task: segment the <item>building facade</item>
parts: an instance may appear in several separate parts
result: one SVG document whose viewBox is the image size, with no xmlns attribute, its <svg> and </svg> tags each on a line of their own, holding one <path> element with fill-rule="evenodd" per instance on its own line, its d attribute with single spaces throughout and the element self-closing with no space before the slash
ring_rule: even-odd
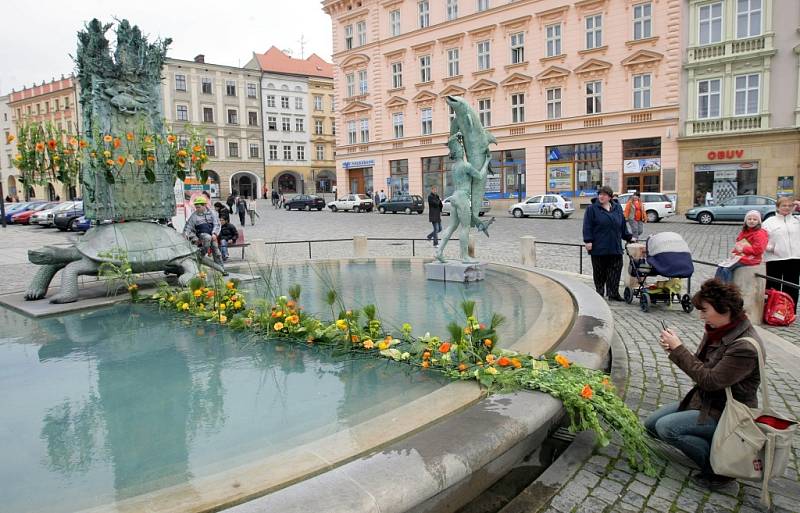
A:
<svg viewBox="0 0 800 513">
<path fill-rule="evenodd" d="M 682 36 L 687 43 L 682 76 L 683 93 L 679 172 L 679 203 L 681 210 L 710 202 L 721 203 L 736 195 L 755 194 L 770 196 L 797 193 L 800 163 L 800 35 L 800 4 L 794 0 L 685 0 L 683 7 L 686 22 Z"/>
<path fill-rule="evenodd" d="M 316 193 L 319 186 L 330 191 L 334 185 L 331 114 L 332 74 L 331 65 L 313 54 L 306 59 L 295 59 L 273 46 L 263 54 L 255 54 L 246 68 L 261 70 L 262 111 L 264 116 L 263 137 L 265 148 L 265 178 L 269 188 L 283 194 L 304 193 Z"/>
<path fill-rule="evenodd" d="M 72 76 L 66 77 L 59 78 L 29 88 L 25 87 L 20 91 L 12 91 L 9 96 L 8 105 L 13 126 L 13 133 L 16 133 L 20 126 L 27 122 L 51 123 L 60 130 L 64 130 L 68 134 L 80 134 L 80 116 L 77 98 L 77 82 Z M 79 192 L 77 184 L 61 184 L 57 182 L 47 184 L 43 186 L 34 186 L 28 192 L 28 196 L 33 198 L 53 200 L 57 198 L 70 199 L 77 197 Z M 12 178 L 19 197 L 23 199 L 25 194 L 17 179 L 18 174 L 7 179 L 6 187 L 10 187 L 12 183 Z"/>
<path fill-rule="evenodd" d="M 586 205 L 603 183 L 617 190 L 675 192 L 679 104 L 681 0 L 523 0 L 510 3 L 496 0 L 435 2 L 428 0 L 368 1 L 328 0 L 322 6 L 332 19 L 337 117 L 337 177 L 341 190 L 364 193 L 382 189 L 393 195 L 404 191 L 425 195 L 434 184 L 447 196 L 453 188 L 447 173 L 450 163 L 445 146 L 451 114 L 443 98 L 448 95 L 464 96 L 499 143 L 491 148 L 493 173 L 487 183 L 487 197 L 503 200 L 555 191 Z"/>
<path fill-rule="evenodd" d="M 186 137 L 190 130 L 198 130 L 204 139 L 209 160 L 206 166 L 211 180 L 211 197 L 226 197 L 234 191 L 244 196 L 252 198 L 260 195 L 263 185 L 264 154 L 262 133 L 260 72 L 237 67 L 207 63 L 203 55 L 199 55 L 192 61 L 169 58 L 165 61 L 162 86 L 164 115 L 167 123 L 179 137 Z"/>
<path fill-rule="evenodd" d="M 9 141 L 11 135 L 16 133 L 13 121 L 12 112 L 9 105 L 10 95 L 0 96 L 0 183 L 2 183 L 3 189 L 2 198 L 8 196 L 21 198 L 22 195 L 18 188 L 19 173 L 13 164 L 13 160 L 16 154 L 16 141 Z"/>
</svg>

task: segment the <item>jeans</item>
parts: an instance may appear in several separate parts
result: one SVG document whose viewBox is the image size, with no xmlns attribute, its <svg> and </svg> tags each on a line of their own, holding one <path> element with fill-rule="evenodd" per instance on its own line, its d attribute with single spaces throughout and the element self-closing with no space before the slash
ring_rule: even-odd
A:
<svg viewBox="0 0 800 513">
<path fill-rule="evenodd" d="M 713 474 L 710 462 L 711 441 L 718 422 L 714 419 L 709 417 L 703 423 L 699 424 L 698 419 L 700 415 L 700 410 L 692 410 L 678 411 L 679 403 L 675 402 L 662 407 L 650 415 L 644 422 L 645 428 L 653 436 L 678 449 L 698 465 L 701 471 L 706 474 Z"/>
<path fill-rule="evenodd" d="M 438 246 L 438 233 L 442 231 L 441 221 L 437 222 L 433 221 L 435 222 L 431 222 L 433 228 L 432 232 L 427 235 L 427 239 L 433 239 L 434 246 Z"/>
<path fill-rule="evenodd" d="M 212 235 L 207 233 L 202 233 L 197 235 L 197 239 L 199 243 L 202 248 L 202 254 L 203 256 L 207 255 L 209 250 L 211 250 L 213 257 L 214 261 L 219 264 L 223 262 L 220 248 L 217 241 L 216 243 L 212 238 Z"/>
<path fill-rule="evenodd" d="M 224 239 L 219 239 L 219 247 L 221 255 L 224 261 L 228 259 L 228 241 Z"/>
<path fill-rule="evenodd" d="M 719 267 L 718 266 L 714 277 L 726 283 L 733 283 L 733 275 L 736 269 L 745 265 L 737 262 L 732 265 L 728 267 Z"/>
<path fill-rule="evenodd" d="M 601 296 L 614 297 L 619 297 L 619 285 L 623 263 L 623 259 L 622 255 L 592 255 L 591 260 L 593 268 L 593 280 L 597 291 Z"/>
<path fill-rule="evenodd" d="M 640 239 L 642 234 L 644 230 L 644 221 L 630 220 L 628 222 L 630 231 L 633 236 L 638 240 Z"/>
</svg>

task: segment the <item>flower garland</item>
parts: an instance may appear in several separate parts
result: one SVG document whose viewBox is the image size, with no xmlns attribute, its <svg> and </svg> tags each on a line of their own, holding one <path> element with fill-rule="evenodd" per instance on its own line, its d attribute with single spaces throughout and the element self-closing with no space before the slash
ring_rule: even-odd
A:
<svg viewBox="0 0 800 513">
<path fill-rule="evenodd" d="M 609 430 L 619 433 L 630 465 L 655 477 L 654 453 L 648 445 L 644 429 L 638 418 L 619 397 L 607 374 L 573 364 L 562 354 L 546 355 L 538 358 L 498 347 L 497 329 L 505 319 L 499 314 L 492 315 L 487 324 L 480 322 L 475 314 L 473 301 L 462 302 L 465 324 L 452 322 L 447 326 L 448 339 L 429 335 L 413 336 L 411 324 L 403 324 L 399 333 L 391 334 L 377 317 L 374 304 L 358 309 L 342 309 L 335 314 L 336 292 L 329 292 L 327 300 L 334 321 L 327 322 L 305 312 L 299 304 L 300 286 L 289 287 L 288 296 L 277 297 L 274 302 L 260 300 L 249 308 L 236 280 L 207 282 L 205 273 L 201 273 L 183 289 L 164 286 L 147 299 L 178 312 L 272 339 L 277 338 L 314 347 L 330 348 L 339 353 L 348 353 L 388 359 L 443 374 L 454 380 L 476 380 L 490 393 L 515 391 L 523 389 L 541 391 L 561 400 L 570 420 L 570 431 L 593 430 L 599 444 L 605 447 L 610 441 Z"/>
</svg>

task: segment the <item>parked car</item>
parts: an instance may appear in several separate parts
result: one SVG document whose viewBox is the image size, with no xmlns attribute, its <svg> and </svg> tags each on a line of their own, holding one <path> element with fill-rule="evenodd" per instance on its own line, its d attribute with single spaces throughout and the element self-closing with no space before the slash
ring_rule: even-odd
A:
<svg viewBox="0 0 800 513">
<path fill-rule="evenodd" d="M 51 208 L 39 211 L 33 214 L 30 220 L 30 224 L 37 224 L 44 227 L 52 226 L 54 222 L 54 218 L 57 213 L 72 210 L 82 210 L 82 202 L 78 201 L 68 201 L 59 204 Z"/>
<path fill-rule="evenodd" d="M 764 196 L 752 195 L 741 195 L 723 201 L 718 205 L 708 206 L 710 205 L 695 207 L 688 210 L 685 215 L 687 219 L 697 221 L 701 224 L 710 224 L 714 221 L 736 221 L 741 222 L 749 210 L 756 210 L 760 212 L 763 219 L 773 216 L 776 210 L 776 201 L 772 198 Z"/>
<path fill-rule="evenodd" d="M 11 222 L 15 224 L 30 224 L 30 220 L 32 216 L 36 213 L 53 207 L 59 203 L 55 202 L 43 202 L 45 203 L 40 203 L 32 207 L 18 212 L 13 214 L 11 218 Z"/>
<path fill-rule="evenodd" d="M 54 225 L 61 231 L 75 231 L 76 229 L 78 219 L 84 215 L 84 210 L 81 208 L 57 213 L 54 218 Z"/>
<path fill-rule="evenodd" d="M 351 210 L 355 212 L 360 212 L 362 211 L 371 212 L 373 208 L 373 200 L 366 195 L 362 194 L 350 194 L 327 204 L 328 208 L 334 212 L 341 210 Z"/>
<path fill-rule="evenodd" d="M 407 214 L 414 212 L 420 214 L 424 213 L 425 203 L 422 197 L 418 195 L 400 195 L 388 199 L 378 205 L 378 211 L 382 214 L 389 212 L 395 213 L 399 212 L 403 212 Z"/>
<path fill-rule="evenodd" d="M 29 210 L 42 203 L 41 201 L 34 201 L 30 202 L 17 203 L 12 205 L 7 208 L 5 216 L 8 223 L 12 222 L 12 217 L 16 214 L 24 211 Z"/>
<path fill-rule="evenodd" d="M 514 204 L 509 207 L 508 212 L 517 218 L 532 216 L 541 216 L 552 217 L 556 219 L 563 219 L 567 218 L 574 213 L 573 203 L 558 194 L 535 195 L 523 202 Z"/>
<path fill-rule="evenodd" d="M 85 216 L 81 216 L 75 221 L 73 230 L 79 232 L 85 232 L 89 230 L 91 226 L 91 221 L 86 218 Z"/>
<path fill-rule="evenodd" d="M 670 198 L 664 194 L 656 193 L 641 193 L 641 200 L 647 216 L 647 221 L 651 223 L 658 222 L 664 218 L 675 215 L 674 206 Z M 618 198 L 623 209 L 632 195 L 630 192 L 625 194 L 621 194 Z"/>
<path fill-rule="evenodd" d="M 326 207 L 325 202 L 323 198 L 313 195 L 297 195 L 288 200 L 284 204 L 284 208 L 287 210 L 297 209 L 298 210 L 308 210 L 315 209 L 319 211 Z"/>
<path fill-rule="evenodd" d="M 442 215 L 451 215 L 451 197 L 446 197 L 443 201 Z M 491 210 L 491 205 L 489 201 L 484 198 L 481 205 L 478 216 L 483 216 Z"/>
</svg>

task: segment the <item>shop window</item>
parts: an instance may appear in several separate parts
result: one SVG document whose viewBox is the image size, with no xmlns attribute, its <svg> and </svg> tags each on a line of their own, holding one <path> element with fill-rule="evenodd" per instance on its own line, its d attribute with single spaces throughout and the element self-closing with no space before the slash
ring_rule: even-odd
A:
<svg viewBox="0 0 800 513">
<path fill-rule="evenodd" d="M 596 196 L 597 190 L 602 184 L 602 142 L 571 145 L 550 146 L 546 148 L 547 176 L 547 192 L 557 193 L 567 197 L 574 196 L 590 197 Z"/>
<path fill-rule="evenodd" d="M 390 195 L 394 197 L 400 195 L 409 194 L 408 169 L 408 159 L 398 160 L 390 161 Z"/>
<path fill-rule="evenodd" d="M 694 206 L 713 205 L 727 202 L 736 196 L 758 194 L 758 179 L 759 171 L 757 162 L 734 162 L 730 163 L 694 165 Z"/>
<path fill-rule="evenodd" d="M 642 192 L 661 192 L 661 138 L 647 138 L 627 140 L 623 140 L 623 192 L 637 191 Z"/>
<path fill-rule="evenodd" d="M 525 149 L 514 149 L 512 150 L 496 151 L 492 152 L 492 156 L 491 167 L 494 174 L 487 175 L 486 190 L 485 196 L 488 198 L 493 198 L 525 197 L 525 174 L 526 170 Z"/>
<path fill-rule="evenodd" d="M 453 163 L 448 156 L 439 156 L 435 157 L 426 157 L 421 159 L 422 163 L 423 196 L 427 195 L 431 188 L 435 186 L 440 193 L 440 197 L 446 197 L 452 194 L 454 189 L 452 181 L 452 174 L 448 173 Z"/>
</svg>

